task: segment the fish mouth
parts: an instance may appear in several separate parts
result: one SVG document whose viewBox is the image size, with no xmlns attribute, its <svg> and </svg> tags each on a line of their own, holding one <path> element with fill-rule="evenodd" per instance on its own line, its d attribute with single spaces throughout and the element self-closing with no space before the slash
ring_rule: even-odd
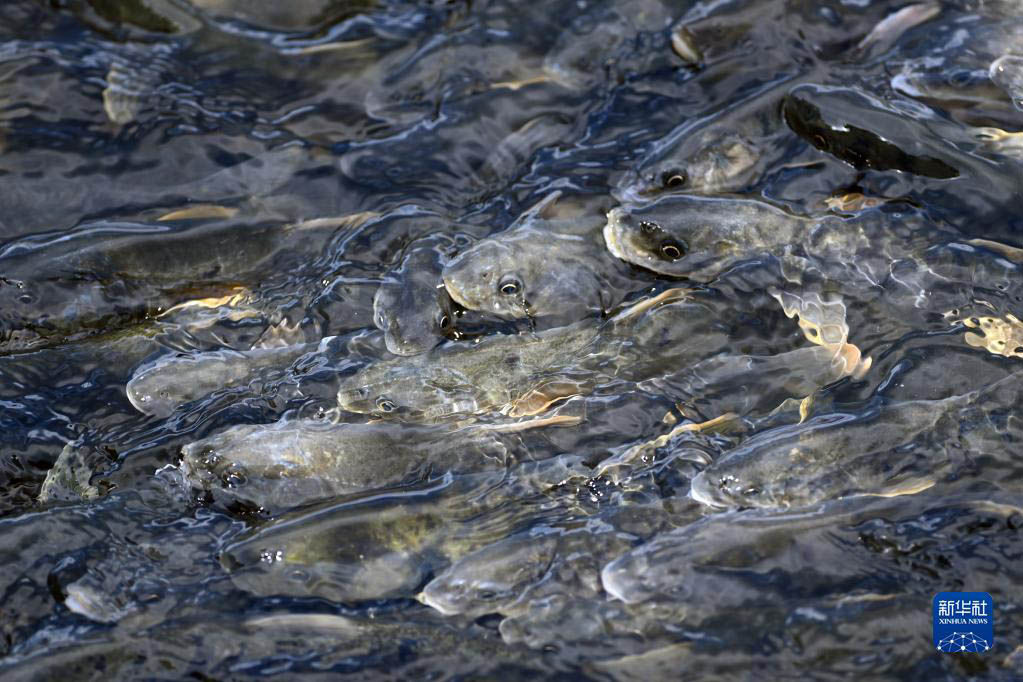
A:
<svg viewBox="0 0 1023 682">
<path fill-rule="evenodd" d="M 452 283 L 448 276 L 443 276 L 442 279 L 445 289 L 454 302 L 466 309 L 471 310 L 476 310 L 479 308 L 463 297 L 461 293 Z"/>
<path fill-rule="evenodd" d="M 630 262 L 626 256 L 619 237 L 621 219 L 625 214 L 625 210 L 621 207 L 616 207 L 607 212 L 607 221 L 603 229 L 603 235 L 607 248 L 615 257 L 627 262 Z"/>
<path fill-rule="evenodd" d="M 704 472 L 700 472 L 691 481 L 690 498 L 699 503 L 712 508 L 719 509 L 727 508 L 727 504 L 723 503 L 717 493 L 721 492 L 717 488 L 717 487 Z"/>
<path fill-rule="evenodd" d="M 130 404 L 139 412 L 143 414 L 149 414 L 150 406 L 146 404 L 150 399 L 149 396 L 139 391 L 134 390 L 130 382 L 125 388 L 125 393 Z"/>
<path fill-rule="evenodd" d="M 459 615 L 460 611 L 444 600 L 430 595 L 429 584 L 424 589 L 417 594 L 414 598 L 421 603 L 434 609 L 445 616 Z"/>
</svg>

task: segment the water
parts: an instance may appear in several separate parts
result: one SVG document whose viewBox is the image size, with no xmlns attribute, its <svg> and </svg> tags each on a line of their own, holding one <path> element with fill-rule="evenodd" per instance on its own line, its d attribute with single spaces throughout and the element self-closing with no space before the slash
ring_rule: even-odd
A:
<svg viewBox="0 0 1023 682">
<path fill-rule="evenodd" d="M 626 679 L 791 676 L 939 679 L 1023 677 L 1019 376 L 1023 97 L 1010 73 L 988 69 L 1002 55 L 1023 54 L 1023 12 L 1016 0 L 947 2 L 907 9 L 895 2 L 392 2 L 313 0 L 262 7 L 231 0 L 11 2 L 0 5 L 0 544 L 0 671 L 10 679 L 305 676 Z M 626 263 L 605 250 L 601 228 L 611 207 L 695 193 L 767 200 L 796 216 L 843 216 L 838 235 L 715 260 L 739 264 L 695 283 Z M 182 447 L 237 427 L 284 421 L 338 434 L 387 432 L 396 445 L 345 453 L 374 483 L 314 475 L 301 485 L 225 461 L 205 491 L 186 484 L 180 467 Z M 516 257 L 515 302 L 499 317 L 460 308 L 423 268 L 441 268 L 489 237 L 504 239 L 554 190 L 561 193 Z M 982 655 L 935 654 L 929 638 L 931 597 L 946 590 L 990 591 L 996 607 L 995 648 Z M 426 313 L 426 355 L 392 356 L 373 309 L 378 287 L 425 286 L 429 295 L 386 298 L 396 320 Z M 872 364 L 836 370 L 787 313 L 812 321 L 817 300 L 860 355 Z M 350 411 L 337 410 L 337 394 L 376 372 L 406 376 L 403 392 L 348 394 Z M 147 403 L 125 389 L 139 368 L 165 364 Z M 629 307 L 682 285 L 692 296 L 645 311 Z M 529 301 L 531 272 L 548 275 L 542 314 Z M 214 374 L 187 374 L 213 351 L 225 359 Z M 464 387 L 447 385 L 451 366 L 480 373 Z M 261 497 L 263 475 L 285 491 Z M 488 352 L 500 363 L 471 369 Z M 513 352 L 500 335 L 521 335 Z M 570 260 L 557 239 L 574 240 Z"/>
</svg>

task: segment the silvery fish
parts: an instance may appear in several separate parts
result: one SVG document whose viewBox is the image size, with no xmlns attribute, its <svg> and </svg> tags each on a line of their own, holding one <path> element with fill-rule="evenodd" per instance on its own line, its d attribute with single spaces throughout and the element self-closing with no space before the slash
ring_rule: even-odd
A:
<svg viewBox="0 0 1023 682">
<path fill-rule="evenodd" d="M 933 243 L 957 237 L 958 233 L 929 220 L 919 212 L 908 207 L 878 207 L 850 217 L 827 215 L 820 217 L 799 216 L 760 200 L 731 197 L 677 196 L 665 196 L 653 203 L 632 207 L 620 206 L 609 211 L 604 231 L 605 243 L 612 254 L 628 262 L 664 275 L 708 282 L 729 269 L 767 255 L 817 269 L 827 276 L 839 272 L 841 280 L 867 280 L 872 286 L 884 281 L 895 262 L 915 256 Z M 807 255 L 796 259 L 788 257 L 797 247 Z M 801 274 L 784 271 L 787 279 Z"/>
<path fill-rule="evenodd" d="M 446 615 L 459 614 L 473 618 L 492 613 L 511 615 L 524 612 L 530 600 L 561 593 L 580 598 L 593 597 L 601 591 L 599 575 L 603 562 L 629 549 L 635 541 L 631 535 L 594 529 L 583 529 L 569 532 L 525 533 L 496 542 L 461 558 L 427 584 L 419 596 L 419 600 Z"/>
<path fill-rule="evenodd" d="M 685 192 L 707 193 L 739 191 L 754 181 L 764 155 L 763 144 L 753 140 L 750 134 L 736 131 L 731 124 L 713 124 L 702 130 L 684 129 L 685 135 L 671 136 L 657 143 L 638 163 L 636 168 L 625 173 L 618 182 L 614 194 L 621 201 L 630 203 L 648 201 L 664 193 Z"/>
<path fill-rule="evenodd" d="M 245 384 L 261 370 L 272 368 L 285 368 L 301 356 L 319 350 L 334 337 L 328 337 L 323 342 L 266 348 L 257 348 L 245 351 L 221 350 L 178 355 L 163 356 L 150 363 L 138 368 L 126 386 L 127 397 L 135 408 L 144 414 L 166 418 L 179 406 L 201 398 L 217 390 Z"/>
<path fill-rule="evenodd" d="M 411 425 L 391 422 L 335 423 L 314 419 L 282 420 L 273 424 L 241 424 L 182 447 L 181 469 L 187 481 L 197 487 L 213 491 L 215 499 L 236 500 L 265 509 L 281 509 L 340 495 L 407 483 L 448 471 L 503 470 L 508 464 L 510 451 L 498 434 L 551 425 L 578 424 L 579 418 L 556 416 L 500 425 L 475 425 L 461 428 Z"/>
<path fill-rule="evenodd" d="M 661 534 L 605 565 L 601 574 L 602 585 L 608 595 L 627 604 L 656 603 L 675 603 L 686 606 L 685 623 L 696 626 L 707 617 L 720 616 L 723 610 L 764 608 L 782 603 L 788 611 L 794 601 L 816 596 L 820 588 L 848 584 L 848 591 L 861 584 L 863 575 L 877 570 L 875 554 L 857 550 L 856 543 L 835 542 L 834 535 L 838 523 L 849 527 L 892 510 L 892 500 L 848 500 L 828 510 L 797 514 L 768 514 L 761 510 L 716 513 L 688 525 Z M 771 576 L 788 576 L 788 580 L 771 580 Z"/>
<path fill-rule="evenodd" d="M 961 463 L 962 454 L 944 444 L 957 441 L 961 425 L 977 440 L 979 432 L 989 428 L 987 416 L 981 416 L 979 426 L 968 423 L 978 410 L 997 410 L 1016 403 L 1019 396 L 1018 375 L 1011 375 L 988 387 L 963 395 L 944 399 L 895 402 L 861 415 L 837 413 L 814 417 L 801 424 L 770 429 L 756 435 L 722 457 L 692 480 L 692 497 L 707 505 L 775 508 L 800 507 L 840 497 L 862 494 L 893 496 L 914 493 L 934 485 L 939 476 Z"/>
<path fill-rule="evenodd" d="M 343 378 L 338 393 L 338 405 L 342 410 L 408 421 L 436 421 L 459 415 L 467 416 L 500 410 L 511 416 L 535 415 L 562 398 L 589 393 L 599 382 L 617 376 L 641 379 L 663 371 L 666 363 L 684 363 L 717 353 L 729 335 L 721 320 L 724 313 L 703 303 L 688 301 L 686 290 L 667 290 L 656 296 L 641 300 L 602 325 L 588 319 L 572 325 L 531 334 L 490 336 L 472 345 L 445 345 L 418 356 L 374 363 L 353 375 Z"/>
<path fill-rule="evenodd" d="M 444 284 L 453 299 L 466 308 L 512 319 L 525 317 L 555 320 L 544 325 L 573 322 L 586 316 L 602 314 L 620 302 L 629 285 L 629 280 L 616 270 L 617 265 L 600 243 L 601 214 L 576 208 L 576 215 L 565 217 L 552 215 L 560 206 L 560 193 L 553 193 L 522 215 L 506 230 L 483 240 L 460 254 L 445 267 L 443 273 Z"/>
<path fill-rule="evenodd" d="M 225 547 L 219 558 L 236 586 L 258 595 L 314 596 L 340 602 L 413 595 L 431 573 L 440 572 L 460 557 L 505 537 L 542 510 L 550 518 L 557 513 L 541 490 L 561 480 L 577 463 L 557 457 L 545 461 L 520 463 L 507 471 L 448 476 L 389 496 L 385 492 L 364 500 L 358 498 L 308 509 L 277 519 Z"/>
</svg>

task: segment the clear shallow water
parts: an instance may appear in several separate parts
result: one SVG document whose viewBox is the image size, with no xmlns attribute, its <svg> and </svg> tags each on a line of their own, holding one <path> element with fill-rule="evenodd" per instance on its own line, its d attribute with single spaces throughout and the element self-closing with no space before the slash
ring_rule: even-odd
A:
<svg viewBox="0 0 1023 682">
<path fill-rule="evenodd" d="M 224 678 L 347 673 L 354 676 L 642 679 L 747 675 L 752 665 L 777 675 L 1011 679 L 1020 675 L 1021 487 L 1018 404 L 1020 274 L 1017 253 L 975 238 L 1019 248 L 1022 111 L 986 73 L 994 58 L 1023 51 L 1015 3 L 946 3 L 920 25 L 870 33 L 898 4 L 759 2 L 669 6 L 656 3 L 295 3 L 288 11 L 254 10 L 244 2 L 8 2 L 0 10 L 0 205 L 3 349 L 0 359 L 1 669 L 12 677 Z M 494 435 L 507 460 L 455 467 L 453 449 L 416 431 L 428 469 L 303 504 L 253 504 L 237 477 L 202 492 L 181 483 L 181 447 L 236 426 L 331 416 L 343 424 L 414 417 L 335 411 L 337 390 L 361 370 L 397 361 L 425 373 L 492 334 L 552 334 L 572 323 L 587 334 L 630 304 L 683 282 L 609 257 L 598 234 L 586 267 L 601 274 L 603 311 L 573 305 L 533 320 L 509 320 L 458 309 L 441 350 L 396 361 L 374 323 L 374 296 L 383 281 L 407 286 L 405 255 L 420 246 L 447 263 L 480 240 L 515 229 L 518 216 L 557 189 L 568 225 L 602 224 L 631 170 L 642 174 L 713 124 L 740 135 L 756 147 L 751 168 L 707 192 L 767 199 L 799 215 L 825 216 L 844 195 L 844 215 L 863 214 L 854 196 L 894 199 L 845 269 L 822 269 L 847 308 L 848 340 L 874 362 L 862 376 L 822 380 L 798 351 L 811 346 L 767 290 L 795 283 L 778 275 L 784 255 L 754 256 L 697 289 L 693 306 L 667 305 L 600 337 L 609 341 L 585 362 L 556 364 L 582 396 L 551 408 L 582 423 Z M 165 414 L 143 415 L 124 389 L 139 367 L 176 354 L 278 347 L 311 343 L 305 353 L 202 388 L 183 375 L 167 384 L 192 393 Z M 929 641 L 931 597 L 944 590 L 988 590 L 997 604 L 996 648 L 984 656 L 936 656 Z M 752 450 L 782 496 L 712 508 L 689 482 Z M 705 422 L 731 412 L 742 417 L 636 450 L 679 424 Z M 787 455 L 795 445 L 831 458 L 808 480 Z M 74 474 L 44 494 L 43 480 L 69 442 Z M 671 49 L 678 21 L 701 56 L 691 64 Z M 917 261 L 890 263 L 907 228 L 915 238 Z M 878 434 L 876 444 L 840 435 L 859 423 Z M 548 270 L 569 269 L 566 258 L 550 247 Z M 815 394 L 804 423 L 794 401 Z M 905 417 L 912 400 L 935 418 Z M 493 426 L 504 419 L 491 411 L 473 418 Z"/>
</svg>

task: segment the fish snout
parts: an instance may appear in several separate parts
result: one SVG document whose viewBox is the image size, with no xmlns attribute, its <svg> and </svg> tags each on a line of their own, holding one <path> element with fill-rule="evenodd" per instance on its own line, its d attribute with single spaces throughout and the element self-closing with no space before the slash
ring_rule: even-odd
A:
<svg viewBox="0 0 1023 682">
<path fill-rule="evenodd" d="M 691 484 L 690 497 L 695 501 L 709 507 L 721 509 L 729 506 L 723 499 L 723 493 L 727 491 L 727 486 L 726 482 L 709 475 L 707 471 L 703 471 L 698 474 L 692 479 Z"/>
</svg>

